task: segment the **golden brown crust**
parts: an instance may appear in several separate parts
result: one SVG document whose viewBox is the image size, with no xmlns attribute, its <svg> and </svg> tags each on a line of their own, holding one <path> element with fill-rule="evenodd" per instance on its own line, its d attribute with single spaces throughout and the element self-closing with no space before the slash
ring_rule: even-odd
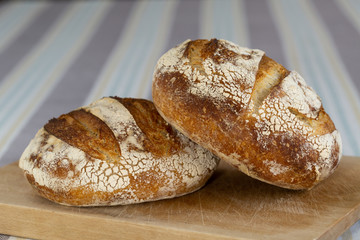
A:
<svg viewBox="0 0 360 240">
<path fill-rule="evenodd" d="M 77 206 L 102 206 L 137 203 L 175 197 L 190 193 L 202 187 L 213 173 L 219 160 L 208 151 L 188 139 L 165 122 L 158 113 L 152 102 L 140 99 L 125 99 L 114 97 L 101 99 L 91 104 L 51 120 L 37 134 L 26 149 L 21 157 L 19 165 L 24 171 L 25 175 L 29 182 L 38 192 L 42 196 L 50 200 L 61 204 Z"/>
<path fill-rule="evenodd" d="M 46 131 L 70 145 L 80 149 L 84 151 L 92 157 L 110 162 L 119 160 L 121 156 L 121 153 L 119 145 L 111 129 L 101 120 L 97 117 L 83 109 L 79 109 L 63 115 L 58 118 L 51 119 L 44 127 Z"/>
<path fill-rule="evenodd" d="M 289 71 L 259 50 L 241 48 L 227 41 L 211 39 L 187 41 L 166 53 L 159 60 L 154 73 L 153 86 L 153 100 L 161 115 L 176 128 L 194 141 L 207 148 L 224 160 L 250 176 L 278 186 L 294 189 L 309 189 L 330 175 L 338 164 L 341 154 L 341 139 L 333 123 L 322 107 L 320 99 L 296 72 Z"/>
<path fill-rule="evenodd" d="M 123 98 L 115 97 L 116 101 L 117 100 L 126 107 L 133 117 L 136 123 L 146 136 L 144 140 L 144 145 L 147 151 L 151 152 L 158 157 L 168 156 L 177 153 L 181 147 L 180 141 L 174 129 L 160 116 L 152 102 L 143 99 Z"/>
<path fill-rule="evenodd" d="M 280 64 L 279 64 L 270 58 L 264 55 L 259 63 L 258 70 L 256 76 L 255 82 L 251 96 L 254 103 L 254 110 L 256 113 L 264 100 L 270 93 L 281 81 L 283 79 L 289 74 L 289 71 Z"/>
</svg>

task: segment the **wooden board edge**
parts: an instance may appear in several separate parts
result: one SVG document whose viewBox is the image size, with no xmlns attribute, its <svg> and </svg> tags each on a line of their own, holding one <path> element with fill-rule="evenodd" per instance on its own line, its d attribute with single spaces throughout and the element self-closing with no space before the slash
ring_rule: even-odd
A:
<svg viewBox="0 0 360 240">
<path fill-rule="evenodd" d="M 359 204 L 337 221 L 335 222 L 318 238 L 316 239 L 321 240 L 336 239 L 339 237 L 358 221 L 360 220 L 360 202 Z M 347 160 L 349 162 L 360 161 L 360 157 L 356 156 L 342 156 L 342 158 L 346 158 L 346 162 Z M 343 161 L 340 161 L 340 165 L 341 163 Z"/>
<path fill-rule="evenodd" d="M 358 221 L 360 220 L 360 202 L 357 206 L 340 219 L 336 222 L 334 222 L 332 226 L 330 226 L 328 230 L 317 239 L 320 240 L 336 239 L 339 237 L 345 232 Z"/>
<path fill-rule="evenodd" d="M 27 207 L 18 206 L 14 207 L 0 203 L 0 209 L 2 209 L 2 213 L 0 217 L 0 232 L 4 234 L 22 237 L 26 238 L 63 240 L 84 239 L 94 240 L 101 239 L 136 239 L 167 239 L 180 240 L 184 239 L 213 240 L 250 240 L 246 238 L 233 237 L 214 233 L 209 233 L 193 230 L 188 230 L 184 228 L 173 228 L 168 226 L 164 226 L 115 220 L 110 218 L 102 220 L 102 224 L 97 224 L 97 218 L 92 216 L 79 216 L 66 213 L 62 213 L 46 210 L 39 212 Z"/>
<path fill-rule="evenodd" d="M 49 210 L 41 210 L 41 214 L 45 216 L 39 216 L 43 221 L 39 223 L 31 222 L 34 215 L 40 215 L 33 212 L 32 209 L 25 206 L 21 206 L 5 204 L 0 203 L 0 209 L 8 214 L 0 214 L 0 233 L 7 234 L 15 236 L 31 238 L 62 239 L 83 239 L 89 230 L 92 233 L 89 239 L 97 239 L 101 238 L 110 239 L 118 239 L 120 232 L 122 239 L 133 239 L 137 237 L 160 239 L 168 238 L 173 239 L 206 239 L 210 240 L 215 239 L 235 239 L 248 240 L 253 238 L 242 238 L 219 233 L 212 233 L 201 231 L 201 228 L 191 229 L 187 229 L 183 226 L 180 228 L 175 228 L 171 226 L 161 226 L 149 223 L 136 223 L 125 220 L 105 219 L 108 226 L 104 229 L 100 229 L 96 226 L 92 229 L 88 227 L 89 223 L 95 222 L 96 216 L 86 216 L 84 221 L 75 214 L 67 213 L 59 213 Z M 316 239 L 335 239 L 347 230 L 360 219 L 360 202 L 354 209 L 350 211 L 340 219 L 335 222 L 320 236 Z M 54 217 L 56 213 L 56 218 L 61 224 L 49 226 L 45 219 Z M 355 161 L 360 161 L 360 157 L 343 156 L 349 164 Z M 87 230 L 76 231 L 77 224 L 83 224 Z M 39 232 L 37 236 L 29 236 L 29 232 L 33 233 L 33 229 L 38 229 Z M 65 238 L 58 234 L 66 230 L 74 233 L 66 233 L 68 237 Z M 18 162 L 13 162 L 6 166 L 13 168 L 17 166 Z M 17 226 L 16 230 L 10 227 L 9 221 Z M 15 215 L 19 218 L 14 219 Z M 1 216 L 7 216 L 6 219 Z M 110 232 L 109 236 L 106 232 Z M 63 227 L 70 225 L 70 227 Z"/>
</svg>

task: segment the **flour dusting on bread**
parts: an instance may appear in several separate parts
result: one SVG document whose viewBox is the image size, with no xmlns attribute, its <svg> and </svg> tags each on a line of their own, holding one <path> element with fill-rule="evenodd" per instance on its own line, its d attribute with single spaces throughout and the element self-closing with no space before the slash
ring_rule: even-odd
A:
<svg viewBox="0 0 360 240">
<path fill-rule="evenodd" d="M 256 75 L 258 65 L 264 53 L 263 51 L 240 47 L 228 41 L 222 40 L 217 41 L 215 51 L 209 54 L 210 55 L 199 64 L 192 64 L 202 55 L 201 50 L 197 51 L 192 51 L 192 47 L 188 40 L 170 50 L 160 58 L 157 64 L 156 68 L 161 70 L 157 74 L 174 72 L 178 72 L 188 79 L 191 84 L 189 90 L 191 94 L 198 95 L 204 97 L 210 97 L 216 100 L 221 101 L 231 99 L 234 101 L 243 103 L 245 107 L 249 102 Z M 238 88 L 240 81 L 243 87 Z M 189 56 L 184 57 L 185 53 Z"/>
<path fill-rule="evenodd" d="M 82 203 L 81 194 L 77 200 L 63 199 L 59 203 L 71 205 L 106 205 L 127 204 L 173 197 L 191 192 L 202 186 L 216 168 L 218 159 L 209 152 L 175 131 L 175 136 L 168 136 L 177 138 L 180 145 L 178 150 L 167 156 L 156 156 L 144 145 L 144 141 L 147 137 L 124 105 L 114 98 L 103 98 L 87 106 L 81 108 L 93 114 L 106 123 L 113 132 L 120 146 L 121 154 L 119 162 L 110 162 L 92 157 L 85 152 L 55 137 L 42 128 L 28 146 L 20 159 L 20 167 L 25 170 L 25 173 L 33 178 L 38 189 L 47 188 L 49 192 L 62 193 L 70 193 L 75 190 L 88 194 L 94 193 L 90 200 L 84 199 Z M 142 192 L 143 187 L 151 186 L 155 189 Z M 102 195 L 110 196 L 102 199 Z"/>
<path fill-rule="evenodd" d="M 267 56 L 260 50 L 240 47 L 230 41 L 213 39 L 209 40 L 200 39 L 191 41 L 188 40 L 164 54 L 159 60 L 153 75 L 153 101 L 159 112 L 166 120 L 192 140 L 207 148 L 224 160 L 250 176 L 278 186 L 294 189 L 309 189 L 328 176 L 336 169 L 342 154 L 341 138 L 331 119 L 322 106 L 321 99 L 296 71 L 290 71 Z"/>
</svg>

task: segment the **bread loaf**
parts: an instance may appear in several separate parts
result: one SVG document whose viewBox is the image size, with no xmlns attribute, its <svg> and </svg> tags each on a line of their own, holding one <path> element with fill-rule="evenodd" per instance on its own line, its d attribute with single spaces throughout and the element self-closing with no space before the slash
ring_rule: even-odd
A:
<svg viewBox="0 0 360 240">
<path fill-rule="evenodd" d="M 26 177 L 32 186 L 44 197 L 50 200 L 64 205 L 85 206 L 100 206 L 137 203 L 175 197 L 192 192 L 202 187 L 214 171 L 219 161 L 213 154 L 193 142 L 167 124 L 159 115 L 152 102 L 140 99 L 110 98 L 106 97 L 49 121 L 36 135 L 22 154 L 19 165 L 24 171 Z"/>
<path fill-rule="evenodd" d="M 250 176 L 271 184 L 290 189 L 309 189 L 330 175 L 338 165 L 342 152 L 341 138 L 332 121 L 324 109 L 319 97 L 297 72 L 288 70 L 267 56 L 260 50 L 244 48 L 225 40 L 188 40 L 165 53 L 159 60 L 154 71 L 152 91 L 154 104 L 164 119 L 188 137 L 211 151 L 222 159 Z"/>
</svg>

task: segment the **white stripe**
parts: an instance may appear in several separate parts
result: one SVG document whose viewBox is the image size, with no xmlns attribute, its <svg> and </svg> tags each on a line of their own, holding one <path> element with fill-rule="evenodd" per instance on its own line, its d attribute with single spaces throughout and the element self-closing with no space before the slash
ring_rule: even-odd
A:
<svg viewBox="0 0 360 240">
<path fill-rule="evenodd" d="M 157 60 L 161 54 L 163 44 L 167 42 L 169 32 L 172 24 L 171 17 L 175 15 L 174 13 L 177 2 L 172 1 L 164 2 L 152 2 L 142 1 L 137 3 L 129 18 L 121 38 L 120 38 L 99 77 L 96 84 L 89 95 L 84 104 L 87 104 L 103 96 L 107 96 L 112 95 L 144 98 L 151 89 L 152 73 Z M 146 34 L 146 38 L 142 37 Z"/>
<path fill-rule="evenodd" d="M 119 67 L 112 77 L 113 81 L 108 87 L 105 95 L 115 95 L 122 94 L 122 96 L 133 97 L 145 97 L 143 96 L 133 95 L 138 92 L 138 90 L 143 88 L 146 92 L 148 84 L 141 85 L 143 79 L 149 83 L 152 81 L 152 74 L 144 76 L 145 72 L 146 66 L 154 68 L 159 54 L 155 56 L 152 54 L 157 44 L 161 49 L 162 45 L 157 41 L 161 41 L 160 31 L 161 27 L 166 27 L 165 32 L 169 31 L 171 24 L 167 18 L 166 20 L 166 15 L 173 14 L 175 7 L 174 1 L 169 1 L 167 2 L 151 2 L 147 7 L 141 20 L 131 45 L 128 46 L 130 50 L 125 53 L 121 62 L 118 63 Z M 129 63 L 125 69 L 123 65 L 125 60 Z M 144 33 L 148 38 L 143 38 Z M 152 56 L 153 62 L 149 62 Z M 132 57 L 133 61 L 129 61 Z"/>
<path fill-rule="evenodd" d="M 346 130 L 350 127 L 348 122 L 356 123 L 357 121 L 352 112 L 348 112 L 347 116 L 340 115 L 339 110 L 343 111 L 343 108 L 346 108 L 349 102 L 346 98 L 345 93 L 340 94 L 343 88 L 340 85 L 336 90 L 339 96 L 330 96 L 327 94 L 334 90 L 329 88 L 328 81 L 335 79 L 324 79 L 325 74 L 330 74 L 330 78 L 334 78 L 339 72 L 343 74 L 341 77 L 346 78 L 346 76 L 343 69 L 336 69 L 338 70 L 333 72 L 332 65 L 338 65 L 334 68 L 339 68 L 338 63 L 334 62 L 329 62 L 329 58 L 335 59 L 333 50 L 335 47 L 328 42 L 329 36 L 324 31 L 323 26 L 319 25 L 319 20 L 314 18 L 315 14 L 314 11 L 309 7 L 301 5 L 303 10 L 299 9 L 299 14 L 309 13 L 305 17 L 312 18 L 311 22 L 314 29 L 312 30 L 320 36 L 322 40 L 321 44 L 316 42 L 311 43 L 315 45 L 306 45 L 302 42 L 312 38 L 301 32 L 295 32 L 298 31 L 302 31 L 303 29 L 296 29 L 296 26 L 292 25 L 291 20 L 285 17 L 289 10 L 280 5 L 278 1 L 272 1 L 270 5 L 271 12 L 279 27 L 279 31 L 282 35 L 282 39 L 286 48 L 285 52 L 290 64 L 302 74 L 309 83 L 317 84 L 319 93 L 323 98 L 325 108 L 330 114 L 338 129 L 343 133 L 344 151 L 345 154 L 353 154 L 357 150 L 352 148 L 349 146 L 354 146 L 354 143 L 348 135 L 352 135 L 354 140 L 354 132 Z M 314 55 L 313 51 L 320 51 L 320 53 L 325 53 L 322 51 L 323 45 L 327 51 L 325 52 L 331 56 Z M 322 72 L 317 66 L 325 66 L 327 73 Z M 337 107 L 339 99 L 343 102 L 341 109 Z M 354 128 L 355 133 L 358 131 L 356 126 Z M 300 44 L 304 44 L 304 48 L 301 48 Z M 296 39 L 292 37 L 298 37 L 299 39 Z M 310 81 L 316 79 L 316 82 Z M 299 4 L 307 4 L 302 2 Z M 317 60 L 320 56 L 321 60 Z M 299 38 L 305 38 L 302 40 Z M 305 57 L 308 59 L 303 59 Z M 289 2 L 281 2 L 285 3 Z"/>
<path fill-rule="evenodd" d="M 358 221 L 353 225 L 349 228 L 351 229 L 349 229 L 351 234 L 352 234 L 352 239 L 360 239 L 360 220 Z"/>
<path fill-rule="evenodd" d="M 283 11 L 285 11 L 280 8 L 280 2 L 276 0 L 270 0 L 269 2 L 268 0 L 269 10 L 270 14 L 275 23 L 275 27 L 276 27 L 280 36 L 281 45 L 285 54 L 286 63 L 288 64 L 285 64 L 289 66 L 293 69 L 300 69 L 302 68 L 297 56 L 295 41 L 294 37 L 290 30 L 290 28 L 286 20 L 283 15 Z"/>
<path fill-rule="evenodd" d="M 163 53 L 164 47 L 168 41 L 170 36 L 172 26 L 175 15 L 175 10 L 180 1 L 167 1 L 165 6 L 164 15 L 161 21 L 160 25 L 157 30 L 156 38 L 155 43 L 151 48 L 150 46 L 151 52 L 149 56 L 150 57 L 146 60 L 147 64 L 143 69 L 141 76 L 139 78 L 139 84 L 133 86 L 130 95 L 135 97 L 142 98 L 146 98 L 148 92 L 151 92 L 152 80 L 154 69 L 157 62 Z"/>
<path fill-rule="evenodd" d="M 212 24 L 213 18 L 212 10 L 214 7 L 214 0 L 209 0 L 205 1 L 201 1 L 199 17 L 200 18 L 199 25 L 200 23 L 199 32 L 200 30 L 199 34 L 200 38 L 205 39 L 210 39 L 214 37 L 213 33 L 214 35 L 213 22 Z"/>
<path fill-rule="evenodd" d="M 242 46 L 248 46 L 249 44 L 248 31 L 246 19 L 246 14 L 244 10 L 244 4 L 242 0 L 210 0 L 208 1 L 203 1 L 202 3 L 200 15 L 200 37 L 207 39 L 215 38 L 228 40 Z"/>
<path fill-rule="evenodd" d="M 234 30 L 235 37 L 234 41 L 241 46 L 248 47 L 250 46 L 250 42 L 249 35 L 250 37 L 248 26 L 247 18 L 247 14 L 245 10 L 245 7 L 244 0 L 232 0 L 232 6 L 233 4 L 232 11 L 232 15 L 234 19 L 233 32 Z"/>
<path fill-rule="evenodd" d="M 312 3 L 308 1 L 300 1 L 308 15 L 311 19 L 312 25 L 319 36 L 322 44 L 325 48 L 323 53 L 327 54 L 322 57 L 325 59 L 329 59 L 331 63 L 329 64 L 333 67 L 334 71 L 337 75 L 337 80 L 339 80 L 334 83 L 339 87 L 345 88 L 345 94 L 350 100 L 346 102 L 356 103 L 360 103 L 360 97 L 355 89 L 357 89 L 350 77 L 342 61 L 340 61 L 341 57 L 332 38 L 325 25 L 318 17 L 314 10 L 314 7 L 310 5 Z M 360 104 L 354 104 L 352 109 L 357 117 L 357 120 L 360 126 Z M 340 96 L 344 96 L 341 93 Z M 337 83 L 341 82 L 341 84 Z"/>
<path fill-rule="evenodd" d="M 9 89 L 16 87 L 22 79 L 21 78 L 27 70 L 31 69 L 31 65 L 45 52 L 47 48 L 52 45 L 59 33 L 64 27 L 72 16 L 74 16 L 76 9 L 74 5 L 70 10 L 66 11 L 64 15 L 55 25 L 47 35 L 43 38 L 41 40 L 36 46 L 34 46 L 28 55 L 21 60 L 17 65 L 17 67 L 13 69 L 3 81 L 0 86 L 0 104 L 5 103 L 7 98 L 12 97 L 4 94 L 9 93 Z"/>
<path fill-rule="evenodd" d="M 350 132 L 343 132 L 348 135 L 352 134 L 355 138 L 357 149 L 353 149 L 349 154 L 356 154 L 360 155 L 360 98 L 354 84 L 341 60 L 341 58 L 333 41 L 324 24 L 320 20 L 314 10 L 309 1 L 300 1 L 303 7 L 305 12 L 307 12 L 315 31 L 321 40 L 321 44 L 325 49 L 319 53 L 322 53 L 321 60 L 323 62 L 328 66 L 326 71 L 330 74 L 333 85 L 333 89 L 337 95 L 337 97 L 329 94 L 325 100 L 334 99 L 341 102 L 340 104 L 343 109 L 345 109 L 346 116 L 342 116 L 349 121 L 347 122 L 342 122 L 343 126 L 350 123 L 352 126 L 347 126 L 351 129 Z M 354 147 L 354 144 L 350 145 Z"/>
<path fill-rule="evenodd" d="M 158 45 L 158 49 L 162 47 L 161 42 L 168 39 L 160 39 L 165 36 L 158 35 L 161 33 L 160 28 L 165 27 L 164 31 L 168 33 L 171 23 L 169 18 L 169 14 L 173 14 L 175 9 L 175 2 L 170 1 L 168 2 L 151 2 L 145 10 L 143 17 L 137 30 L 131 45 L 129 46 L 129 50 L 124 54 L 121 62 L 119 62 L 119 67 L 112 77 L 113 81 L 109 85 L 105 95 L 115 95 L 120 93 L 124 96 L 135 97 L 145 97 L 143 96 L 133 95 L 141 89 L 148 92 L 148 87 L 151 86 L 152 78 L 152 73 L 144 77 L 146 66 L 154 68 L 158 57 L 160 57 L 160 50 L 156 56 L 151 54 L 156 50 L 155 46 Z M 127 67 L 123 68 L 124 60 L 128 62 Z M 146 80 L 148 84 L 142 85 L 142 80 Z M 145 34 L 147 38 L 141 37 Z M 132 58 L 134 61 L 127 61 Z M 150 60 L 152 58 L 152 63 Z"/>
<path fill-rule="evenodd" d="M 213 37 L 220 39 L 224 39 L 235 42 L 234 36 L 233 35 L 232 16 L 231 11 L 232 13 L 231 4 L 230 6 L 231 2 L 230 0 L 224 0 L 220 2 L 218 0 L 214 0 L 212 4 L 212 22 L 208 22 L 213 25 Z"/>
<path fill-rule="evenodd" d="M 297 63 L 293 65 L 297 71 L 299 71 L 305 78 L 308 83 L 313 79 L 322 80 L 321 72 L 316 71 L 313 73 L 309 72 L 314 69 L 315 63 L 308 64 L 308 62 L 313 60 L 313 58 L 309 58 L 309 50 L 311 55 L 311 50 L 304 49 L 300 49 L 298 42 L 297 45 L 294 45 L 290 48 L 286 49 L 285 53 L 288 53 L 290 51 L 294 51 L 289 59 L 289 63 Z M 281 26 L 280 33 L 283 33 L 283 39 L 285 39 L 285 46 L 289 46 L 289 43 L 295 43 L 303 40 L 295 39 L 296 35 L 290 29 L 294 31 L 300 31 L 300 29 L 296 29 L 290 22 L 284 15 L 287 10 L 277 1 L 273 1 L 271 5 L 273 12 L 274 10 L 273 17 L 277 20 L 278 26 Z M 325 97 L 326 93 L 326 89 L 328 86 L 322 81 L 317 81 L 317 84 L 321 84 L 317 88 L 319 94 Z M 326 107 L 327 112 L 337 113 L 337 110 L 333 102 Z M 341 120 L 337 120 L 337 115 L 333 114 L 334 115 L 333 120 L 342 124 Z M 303 32 L 299 37 L 305 38 L 307 37 Z M 349 146 L 346 143 L 347 139 L 344 139 L 345 146 Z M 302 59 L 305 55 L 308 59 Z M 334 97 L 329 100 L 336 100 Z M 315 46 L 310 46 L 311 49 Z"/>
<path fill-rule="evenodd" d="M 89 3 L 85 3 L 79 2 L 63 16 L 52 32 L 48 34 L 44 40 L 51 49 L 56 45 L 51 45 L 53 39 L 67 37 L 68 31 L 65 31 L 66 28 L 72 28 L 72 24 L 77 25 L 70 20 L 76 20 L 75 16 L 80 15 L 81 11 L 86 14 L 87 18 L 83 20 L 82 26 L 79 25 L 80 29 L 76 29 L 77 34 L 71 38 L 76 41 L 68 42 L 66 48 L 61 48 L 67 52 L 59 59 L 54 68 L 50 69 L 47 73 L 40 72 L 36 74 L 37 80 L 36 89 L 32 89 L 32 91 L 19 96 L 18 99 L 22 99 L 21 104 L 10 110 L 8 114 L 0 116 L 3 121 L 5 116 L 8 118 L 0 130 L 0 156 L 4 153 L 8 146 L 35 111 L 51 92 L 66 71 L 86 45 L 91 38 L 105 14 L 107 9 L 111 6 L 111 2 L 105 2 L 101 4 Z M 34 61 L 46 61 L 47 52 L 41 47 L 26 59 L 34 59 Z M 15 74 L 10 75 L 17 78 L 11 80 L 18 81 L 26 81 L 26 76 Z M 25 72 L 29 69 L 25 69 L 24 65 L 29 68 L 31 68 L 31 63 L 25 62 L 20 68 Z M 93 9 L 88 9 L 90 7 Z M 12 99 L 16 101 L 17 99 Z"/>
<path fill-rule="evenodd" d="M 286 46 L 284 51 L 286 54 L 285 56 L 290 67 L 290 68 L 294 69 L 304 76 L 308 84 L 311 82 L 310 77 L 314 79 L 321 78 L 321 74 L 316 76 L 317 72 L 310 74 L 309 73 L 310 69 L 307 68 L 307 62 L 311 61 L 311 58 L 303 59 L 304 55 L 309 53 L 304 53 L 304 49 L 300 49 L 300 46 L 298 45 L 299 39 L 295 39 L 296 36 L 293 31 L 298 31 L 289 21 L 284 14 L 287 9 L 282 6 L 280 1 L 274 1 L 276 0 L 270 2 L 270 11 L 272 15 L 276 22 L 276 24 L 279 28 L 279 32 L 281 35 L 281 39 L 283 42 L 282 46 Z M 317 88 L 319 95 L 322 91 L 328 87 L 325 84 Z M 332 112 L 336 112 L 336 108 L 332 108 L 335 104 L 329 104 L 328 108 L 330 108 Z M 300 35 L 301 37 L 306 38 L 307 36 Z M 321 81 L 316 84 L 324 84 Z"/>
<path fill-rule="evenodd" d="M 40 2 L 36 4 L 31 3 L 27 2 L 21 2 L 16 4 L 12 4 L 10 9 L 6 9 L 6 14 L 0 15 L 0 36 L 2 36 L 0 39 L 0 53 L 7 48 L 10 43 L 22 32 L 26 29 L 29 23 L 31 23 L 32 19 L 49 4 L 46 2 Z M 8 19 L 12 17 L 14 19 Z"/>
<path fill-rule="evenodd" d="M 21 17 L 22 17 L 27 14 L 27 9 L 30 10 L 37 5 L 29 5 L 28 3 L 16 2 L 15 1 L 9 3 L 2 6 L 1 5 L 0 18 L 0 34 L 2 35 L 6 34 L 7 31 L 11 31 L 13 27 L 19 19 L 21 22 Z"/>
<path fill-rule="evenodd" d="M 132 9 L 132 11 L 129 15 L 129 19 L 128 19 L 124 29 L 114 49 L 108 58 L 106 63 L 103 68 L 91 91 L 88 96 L 83 105 L 87 105 L 92 102 L 100 98 L 105 95 L 106 89 L 109 84 L 111 80 L 111 77 L 116 70 L 125 52 L 133 40 L 136 30 L 141 18 L 144 11 L 148 3 L 149 2 L 143 1 L 138 1 Z"/>
<path fill-rule="evenodd" d="M 351 2 L 348 0 L 335 0 L 334 2 L 337 4 L 338 8 L 344 12 L 344 14 L 349 20 L 357 30 L 357 31 L 360 35 L 360 12 L 356 11 L 356 9 L 354 5 L 355 4 L 352 0 Z"/>
</svg>

